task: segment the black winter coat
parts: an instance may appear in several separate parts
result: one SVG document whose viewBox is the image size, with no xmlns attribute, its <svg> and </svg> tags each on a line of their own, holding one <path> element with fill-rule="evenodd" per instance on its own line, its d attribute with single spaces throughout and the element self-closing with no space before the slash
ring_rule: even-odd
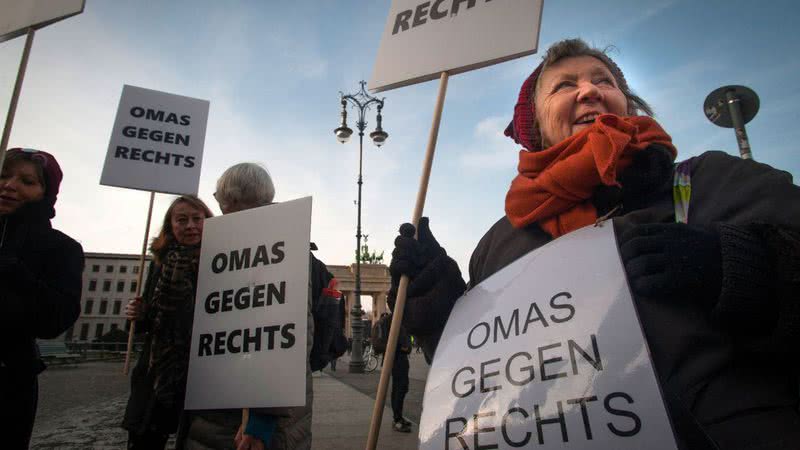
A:
<svg viewBox="0 0 800 450">
<path fill-rule="evenodd" d="M 57 337 L 74 324 L 80 313 L 80 302 L 84 256 L 81 245 L 65 234 L 52 228 L 49 218 L 52 214 L 52 206 L 41 201 L 23 205 L 11 215 L 0 217 L 0 365 L 15 373 L 34 376 L 46 368 L 40 359 L 36 338 L 48 339 Z M 14 386 L 2 386 L 0 389 L 14 389 Z"/>
</svg>

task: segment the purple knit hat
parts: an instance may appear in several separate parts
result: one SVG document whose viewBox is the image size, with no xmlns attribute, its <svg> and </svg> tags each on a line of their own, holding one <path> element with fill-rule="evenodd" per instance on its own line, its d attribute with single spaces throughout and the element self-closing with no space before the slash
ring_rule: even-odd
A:
<svg viewBox="0 0 800 450">
<path fill-rule="evenodd" d="M 44 199 L 50 206 L 54 208 L 63 176 L 60 166 L 54 156 L 47 152 L 29 148 L 12 148 L 7 151 L 7 157 L 17 153 L 24 153 L 28 155 L 42 167 L 45 180 L 45 190 Z"/>
</svg>

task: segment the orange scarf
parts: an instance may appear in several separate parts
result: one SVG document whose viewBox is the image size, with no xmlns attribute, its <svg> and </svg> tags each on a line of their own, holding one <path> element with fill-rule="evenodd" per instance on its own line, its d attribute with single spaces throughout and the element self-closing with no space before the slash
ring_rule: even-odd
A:
<svg viewBox="0 0 800 450">
<path fill-rule="evenodd" d="M 566 139 L 560 143 L 538 152 L 520 151 L 518 174 L 512 182 L 506 197 L 505 209 L 507 217 L 515 228 L 521 228 L 536 222 L 554 238 L 593 223 L 598 219 L 596 209 L 589 200 L 598 185 L 618 185 L 617 174 L 627 168 L 631 163 L 634 153 L 643 150 L 651 144 L 660 144 L 671 152 L 674 159 L 677 154 L 670 137 L 655 120 L 646 116 L 621 117 L 609 114 L 605 114 L 598 117 L 592 126 Z"/>
</svg>

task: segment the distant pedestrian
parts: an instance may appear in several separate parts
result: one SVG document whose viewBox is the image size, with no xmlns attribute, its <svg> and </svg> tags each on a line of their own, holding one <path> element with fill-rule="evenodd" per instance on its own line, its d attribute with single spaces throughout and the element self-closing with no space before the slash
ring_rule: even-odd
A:
<svg viewBox="0 0 800 450">
<path fill-rule="evenodd" d="M 51 227 L 50 219 L 55 216 L 55 203 L 62 177 L 60 166 L 51 154 L 39 150 L 12 148 L 7 153 L 0 177 L 0 427 L 2 448 L 27 449 L 37 409 L 38 393 L 37 375 L 45 369 L 35 339 L 40 338 L 55 338 L 69 328 L 79 317 L 84 259 L 83 250 L 75 240 Z"/>
<path fill-rule="evenodd" d="M 401 327 L 398 339 L 392 371 L 392 381 L 391 404 L 393 415 L 393 430 L 407 433 L 411 431 L 411 422 L 403 417 L 404 399 L 409 390 L 409 355 L 411 351 L 411 342 L 409 336 L 403 327 Z"/>
<path fill-rule="evenodd" d="M 150 265 L 143 295 L 130 300 L 125 310 L 128 320 L 136 320 L 136 331 L 147 332 L 144 347 L 131 376 L 131 390 L 122 425 L 129 433 L 127 449 L 163 449 L 170 435 L 176 432 L 182 415 L 188 369 L 200 247 L 204 221 L 213 215 L 205 203 L 193 196 L 181 196 L 174 200 L 165 214 L 161 231 L 149 247 L 154 259 Z"/>
</svg>

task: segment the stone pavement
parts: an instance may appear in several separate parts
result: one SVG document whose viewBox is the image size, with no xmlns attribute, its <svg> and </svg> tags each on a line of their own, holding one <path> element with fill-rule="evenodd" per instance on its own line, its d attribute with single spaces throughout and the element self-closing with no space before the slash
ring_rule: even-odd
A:
<svg viewBox="0 0 800 450">
<path fill-rule="evenodd" d="M 40 404 L 31 444 L 31 449 L 125 449 L 126 432 L 118 427 L 127 401 L 127 379 L 121 373 L 121 363 L 87 363 L 68 368 L 53 368 L 46 371 L 40 376 Z M 314 388 L 313 449 L 325 450 L 352 449 L 364 449 L 374 400 L 367 395 L 325 373 L 315 373 L 313 378 Z M 401 433 L 391 430 L 391 410 L 385 407 L 378 449 L 413 449 L 417 447 L 416 435 L 417 427 L 413 427 L 412 433 Z M 372 374 L 351 376 L 374 377 L 379 376 L 377 371 Z M 346 365 L 340 365 L 340 370 L 346 369 Z"/>
</svg>

